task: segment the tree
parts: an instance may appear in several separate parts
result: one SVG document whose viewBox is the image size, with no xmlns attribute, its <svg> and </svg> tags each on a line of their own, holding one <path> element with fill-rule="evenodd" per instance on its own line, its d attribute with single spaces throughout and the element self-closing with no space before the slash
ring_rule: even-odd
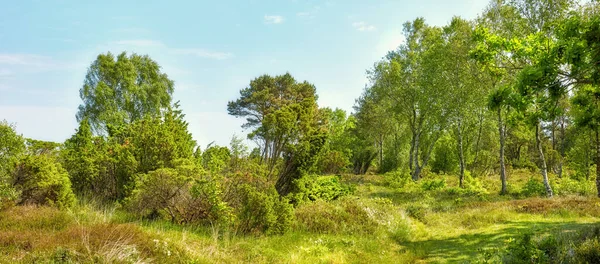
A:
<svg viewBox="0 0 600 264">
<path fill-rule="evenodd" d="M 97 177 L 99 173 L 98 162 L 99 158 L 98 156 L 103 154 L 98 152 L 94 143 L 91 128 L 87 119 L 84 119 L 80 121 L 79 127 L 74 135 L 65 141 L 64 148 L 61 152 L 64 167 L 68 172 L 75 192 L 80 195 L 89 192 L 94 192 L 98 180 Z"/>
<path fill-rule="evenodd" d="M 500 143 L 499 156 L 500 171 L 501 187 L 501 194 L 507 194 L 507 182 L 505 160 L 505 152 L 506 130 L 505 120 L 503 118 L 504 114 L 502 113 L 509 109 L 510 105 L 510 101 L 511 91 L 509 87 L 503 86 L 496 90 L 491 93 L 488 97 L 488 108 L 491 110 L 496 111 L 498 120 L 499 139 Z"/>
<path fill-rule="evenodd" d="M 351 164 L 350 160 L 352 152 L 352 147 L 355 140 L 351 132 L 349 131 L 355 127 L 354 118 L 347 118 L 344 110 L 336 108 L 335 111 L 325 107 L 322 110 L 328 121 L 328 136 L 324 147 L 319 159 L 319 170 L 323 173 L 337 174 L 345 170 Z"/>
<path fill-rule="evenodd" d="M 385 59 L 376 64 L 373 70 L 369 72 L 373 91 L 391 99 L 390 105 L 393 112 L 402 119 L 407 121 L 411 137 L 409 157 L 409 167 L 414 181 L 419 179 L 422 168 L 426 167 L 435 144 L 447 126 L 447 122 L 446 99 L 450 90 L 447 84 L 443 71 L 445 48 L 443 44 L 442 29 L 426 25 L 424 19 L 419 18 L 404 25 L 404 31 L 407 41 L 395 51 L 388 54 Z"/>
<path fill-rule="evenodd" d="M 25 146 L 23 137 L 17 134 L 13 125 L 11 125 L 6 121 L 4 120 L 0 122 L 0 210 L 10 205 L 16 200 L 17 196 L 16 190 L 12 187 L 12 175 L 15 169 L 16 162 L 20 159 L 25 150 Z"/>
<path fill-rule="evenodd" d="M 469 154 L 469 146 L 475 136 L 479 139 L 480 135 L 474 133 L 478 127 L 481 132 L 483 125 L 483 118 L 485 118 L 485 100 L 481 100 L 488 92 L 489 87 L 487 84 L 488 79 L 485 73 L 481 72 L 475 60 L 470 56 L 470 52 L 474 47 L 475 43 L 473 40 L 473 26 L 468 21 L 455 17 L 444 29 L 444 36 L 446 40 L 446 52 L 444 63 L 444 72 L 451 90 L 454 91 L 448 97 L 449 101 L 448 106 L 450 123 L 452 127 L 452 132 L 455 138 L 457 147 L 456 151 L 459 165 L 459 179 L 460 187 L 464 187 L 464 182 L 465 172 L 467 165 L 467 157 Z"/>
<path fill-rule="evenodd" d="M 600 61 L 600 47 L 598 37 L 600 34 L 600 13 L 598 13 L 597 3 L 591 3 L 578 13 L 574 14 L 560 24 L 558 31 L 558 43 L 555 48 L 554 52 L 559 56 L 559 61 L 552 65 L 557 73 L 556 77 L 568 87 L 571 86 L 574 90 L 573 104 L 574 120 L 577 127 L 589 129 L 594 133 L 595 140 L 596 184 L 598 191 L 598 195 L 600 198 L 600 71 L 597 66 L 597 62 Z"/>
<path fill-rule="evenodd" d="M 284 196 L 293 190 L 293 181 L 301 177 L 313 169 L 318 155 L 325 141 L 324 120 L 318 108 L 315 86 L 307 82 L 298 82 L 287 72 L 283 75 L 272 77 L 266 74 L 251 81 L 248 87 L 240 91 L 241 97 L 228 103 L 228 114 L 238 117 L 246 117 L 247 123 L 242 127 L 255 129 L 247 136 L 252 140 L 256 141 L 261 148 L 262 163 L 267 164 L 268 172 L 267 178 L 271 179 L 278 161 L 283 158 L 283 163 L 276 182 L 276 188 L 280 195 Z"/>
<path fill-rule="evenodd" d="M 88 69 L 83 86 L 80 90 L 80 96 L 83 102 L 79 107 L 77 118 L 79 122 L 87 118 L 91 125 L 92 130 L 100 134 L 108 132 L 109 126 L 119 126 L 131 123 L 142 118 L 147 115 L 155 116 L 171 105 L 172 94 L 174 90 L 174 84 L 165 73 L 160 72 L 160 66 L 148 56 L 141 56 L 134 53 L 129 56 L 124 52 L 115 57 L 110 52 L 106 54 L 100 54 Z"/>
</svg>

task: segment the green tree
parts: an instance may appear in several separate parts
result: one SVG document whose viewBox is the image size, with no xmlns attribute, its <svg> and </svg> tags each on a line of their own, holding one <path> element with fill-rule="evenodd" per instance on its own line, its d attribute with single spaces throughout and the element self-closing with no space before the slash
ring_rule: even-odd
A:
<svg viewBox="0 0 600 264">
<path fill-rule="evenodd" d="M 23 137 L 17 134 L 13 125 L 10 125 L 6 120 L 0 121 L 0 209 L 7 207 L 16 200 L 17 196 L 16 190 L 12 187 L 12 175 L 15 169 L 16 162 L 18 161 L 25 151 L 25 145 Z"/>
<path fill-rule="evenodd" d="M 54 205 L 58 207 L 71 207 L 75 201 L 75 196 L 72 191 L 68 174 L 54 158 L 45 154 L 40 155 L 28 155 L 19 161 L 13 179 L 13 183 L 16 189 L 21 193 L 19 204 L 43 204 Z"/>
<path fill-rule="evenodd" d="M 246 117 L 247 123 L 242 127 L 255 129 L 247 136 L 252 140 L 256 141 L 261 147 L 261 154 L 262 160 L 268 167 L 268 179 L 273 175 L 278 161 L 283 160 L 276 183 L 277 190 L 282 197 L 293 190 L 293 181 L 301 177 L 313 169 L 316 161 L 315 157 L 319 154 L 324 143 L 326 134 L 323 128 L 325 122 L 318 108 L 315 86 L 307 82 L 298 82 L 287 72 L 283 75 L 272 77 L 266 74 L 251 81 L 248 87 L 240 91 L 241 98 L 228 103 L 228 112 L 235 117 Z"/>
<path fill-rule="evenodd" d="M 75 192 L 80 195 L 95 190 L 94 185 L 97 185 L 97 177 L 99 173 L 98 162 L 99 158 L 98 156 L 103 154 L 98 152 L 94 143 L 91 128 L 87 119 L 82 119 L 76 132 L 71 138 L 67 139 L 64 145 L 64 148 L 61 153 L 64 167 L 68 172 Z"/>
<path fill-rule="evenodd" d="M 446 81 L 443 67 L 443 62 L 446 50 L 443 44 L 443 31 L 439 28 L 426 25 L 424 19 L 419 18 L 404 25 L 404 31 L 407 41 L 395 51 L 388 54 L 384 60 L 377 63 L 370 73 L 370 79 L 373 84 L 372 89 L 383 97 L 389 98 L 391 110 L 403 120 L 407 120 L 411 138 L 409 156 L 409 167 L 414 181 L 418 180 L 422 169 L 427 166 L 434 146 L 448 124 L 447 98 L 450 91 Z"/>
<path fill-rule="evenodd" d="M 80 96 L 83 102 L 79 107 L 76 120 L 81 121 L 87 118 L 91 125 L 93 131 L 100 133 L 108 132 L 109 126 L 119 126 L 131 123 L 142 118 L 147 115 L 156 116 L 171 105 L 172 94 L 174 90 L 173 81 L 164 73 L 160 72 L 160 66 L 148 56 L 141 56 L 134 53 L 129 56 L 124 52 L 116 57 L 110 53 L 100 54 L 89 68 L 83 86 L 80 90 Z"/>
<path fill-rule="evenodd" d="M 351 132 L 349 131 L 355 127 L 354 118 L 347 118 L 344 110 L 337 108 L 334 110 L 327 108 L 322 109 L 322 110 L 328 121 L 328 137 L 322 152 L 319 158 L 319 170 L 323 173 L 331 173 L 336 174 L 341 172 L 348 168 L 351 163 L 350 160 L 352 153 L 352 147 L 355 140 Z"/>
</svg>

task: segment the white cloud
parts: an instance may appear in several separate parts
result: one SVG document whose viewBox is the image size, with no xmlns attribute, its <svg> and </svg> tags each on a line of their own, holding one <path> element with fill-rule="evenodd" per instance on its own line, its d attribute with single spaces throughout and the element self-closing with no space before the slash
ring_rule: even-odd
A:
<svg viewBox="0 0 600 264">
<path fill-rule="evenodd" d="M 136 39 L 132 40 L 122 40 L 111 42 L 114 44 L 118 45 L 122 45 L 138 47 L 163 47 L 165 46 L 162 42 L 154 40 L 142 39 Z"/>
<path fill-rule="evenodd" d="M 372 31 L 376 30 L 376 27 L 372 25 L 370 25 L 362 21 L 358 22 L 354 22 L 352 25 L 356 30 L 361 31 Z"/>
<path fill-rule="evenodd" d="M 43 66 L 48 65 L 52 60 L 48 57 L 39 55 L 31 54 L 0 54 L 0 64 L 9 65 L 35 66 Z"/>
<path fill-rule="evenodd" d="M 140 49 L 147 48 L 158 48 L 168 53 L 179 55 L 190 55 L 202 58 L 221 60 L 229 59 L 234 57 L 234 53 L 226 52 L 213 51 L 205 49 L 199 48 L 173 48 L 168 46 L 162 42 L 157 40 L 145 39 L 133 39 L 131 40 L 122 40 L 110 42 L 109 44 L 127 46 Z"/>
<path fill-rule="evenodd" d="M 203 58 L 208 58 L 210 59 L 223 60 L 235 57 L 234 56 L 234 54 L 227 52 L 221 52 L 211 51 L 203 49 L 174 49 L 173 52 L 177 54 L 186 55 L 191 55 Z"/>
<path fill-rule="evenodd" d="M 278 24 L 283 23 L 284 19 L 284 17 L 279 15 L 265 15 L 264 18 L 264 22 L 267 24 Z"/>
</svg>

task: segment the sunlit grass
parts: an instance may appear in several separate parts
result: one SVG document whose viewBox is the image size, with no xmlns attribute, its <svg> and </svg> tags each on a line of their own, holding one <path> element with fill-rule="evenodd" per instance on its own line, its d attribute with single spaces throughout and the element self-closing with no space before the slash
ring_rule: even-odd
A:
<svg viewBox="0 0 600 264">
<path fill-rule="evenodd" d="M 381 175 L 369 175 L 363 178 L 348 175 L 344 180 L 357 187 L 354 195 L 335 201 L 304 204 L 296 209 L 296 221 L 292 231 L 282 235 L 241 235 L 232 230 L 221 229 L 216 226 L 183 226 L 164 221 L 137 220 L 114 206 L 101 204 L 88 199 L 80 199 L 79 204 L 67 212 L 47 207 L 19 206 L 0 212 L 0 263 L 28 263 L 41 260 L 57 263 L 81 262 L 96 263 L 338 263 L 445 263 L 474 261 L 486 250 L 504 247 L 509 241 L 525 232 L 540 234 L 555 232 L 572 232 L 595 225 L 600 217 L 600 199 L 590 196 L 558 196 L 550 199 L 541 197 L 520 198 L 516 191 L 523 186 L 531 175 L 525 172 L 519 172 L 512 175 L 512 195 L 501 196 L 493 190 L 495 177 L 484 178 L 481 182 L 491 190 L 486 193 L 475 194 L 453 193 L 458 181 L 452 176 L 434 176 L 445 177 L 446 187 L 435 191 L 426 191 L 414 184 L 401 188 L 386 186 Z"/>
</svg>

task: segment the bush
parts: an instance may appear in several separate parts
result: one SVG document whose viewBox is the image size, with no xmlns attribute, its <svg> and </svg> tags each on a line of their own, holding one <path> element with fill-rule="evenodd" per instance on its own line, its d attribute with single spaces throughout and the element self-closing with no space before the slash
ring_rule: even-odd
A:
<svg viewBox="0 0 600 264">
<path fill-rule="evenodd" d="M 425 217 L 429 209 L 428 206 L 424 205 L 416 204 L 410 204 L 406 209 L 407 214 L 411 217 L 424 223 L 426 222 L 426 218 Z"/>
<path fill-rule="evenodd" d="M 211 222 L 228 224 L 231 218 L 231 210 L 221 199 L 219 186 L 214 179 L 204 175 L 203 171 L 190 160 L 178 160 L 176 168 L 162 168 L 140 176 L 137 181 L 135 189 L 127 202 L 129 210 L 140 216 L 153 218 L 164 217 L 175 223 L 188 223 Z"/>
<path fill-rule="evenodd" d="M 593 238 L 587 239 L 585 240 L 575 248 L 575 254 L 577 259 L 582 263 L 600 263 L 600 242 L 598 236 Z"/>
<path fill-rule="evenodd" d="M 28 204 L 53 205 L 60 208 L 67 207 L 71 207 L 75 202 L 75 196 L 71 188 L 71 183 L 67 172 L 53 158 L 46 155 L 29 155 L 24 158 L 18 163 L 13 180 L 15 188 L 20 193 L 19 204 Z"/>
<path fill-rule="evenodd" d="M 425 191 L 429 191 L 440 190 L 446 187 L 446 183 L 444 178 L 436 180 L 437 179 L 426 179 L 422 180 L 421 184 L 421 188 Z"/>
<path fill-rule="evenodd" d="M 503 261 L 505 263 L 546 263 L 547 261 L 546 257 L 543 251 L 538 248 L 536 243 L 533 240 L 533 235 L 530 233 L 526 233 L 519 238 L 513 241 L 508 245 L 507 250 L 508 254 L 505 255 Z"/>
<path fill-rule="evenodd" d="M 557 178 L 555 182 L 553 182 L 553 189 L 556 194 L 561 195 L 577 194 L 578 195 L 587 195 L 594 194 L 595 191 L 592 182 L 582 179 L 578 180 L 567 177 L 563 177 L 561 178 Z"/>
<path fill-rule="evenodd" d="M 295 181 L 298 191 L 291 196 L 293 202 L 298 203 L 305 201 L 312 201 L 321 200 L 330 201 L 338 199 L 354 192 L 354 188 L 352 186 L 342 183 L 339 176 L 307 176 Z"/>
<path fill-rule="evenodd" d="M 498 249 L 495 255 L 484 252 L 483 258 L 487 260 L 500 260 L 504 263 L 600 263 L 600 226 L 582 228 L 578 233 L 568 232 L 559 232 L 548 235 L 541 235 L 536 239 L 533 234 L 529 233 L 524 234 L 516 239 L 512 239 L 508 246 Z"/>
<path fill-rule="evenodd" d="M 238 195 L 241 196 L 241 202 L 236 210 L 237 214 L 237 224 L 236 229 L 244 233 L 251 233 L 282 234 L 288 231 L 294 219 L 293 208 L 287 199 L 281 198 L 279 196 L 274 188 L 269 188 L 267 192 L 261 192 L 256 188 L 248 184 L 238 187 Z"/>
<path fill-rule="evenodd" d="M 265 180 L 264 177 L 255 177 L 255 175 L 248 173 L 242 174 L 239 173 L 230 175 L 224 179 L 224 200 L 233 208 L 236 219 L 235 228 L 238 232 L 256 234 L 262 233 L 273 234 L 281 234 L 287 232 L 293 223 L 294 219 L 293 207 L 287 199 L 280 197 L 274 187 Z"/>
<path fill-rule="evenodd" d="M 529 179 L 523 187 L 520 193 L 521 195 L 526 197 L 537 196 L 545 196 L 546 194 L 546 190 L 542 182 L 533 178 L 529 178 Z"/>
<path fill-rule="evenodd" d="M 433 159 L 431 163 L 431 171 L 435 173 L 452 173 L 457 170 L 458 158 L 456 154 L 456 144 L 454 139 L 449 135 L 443 135 L 437 142 L 433 151 Z"/>
<path fill-rule="evenodd" d="M 383 177 L 384 184 L 389 187 L 394 188 L 401 188 L 406 187 L 407 183 L 412 182 L 412 179 L 409 172 L 407 171 L 392 171 L 394 172 L 389 172 L 384 174 Z"/>
</svg>

